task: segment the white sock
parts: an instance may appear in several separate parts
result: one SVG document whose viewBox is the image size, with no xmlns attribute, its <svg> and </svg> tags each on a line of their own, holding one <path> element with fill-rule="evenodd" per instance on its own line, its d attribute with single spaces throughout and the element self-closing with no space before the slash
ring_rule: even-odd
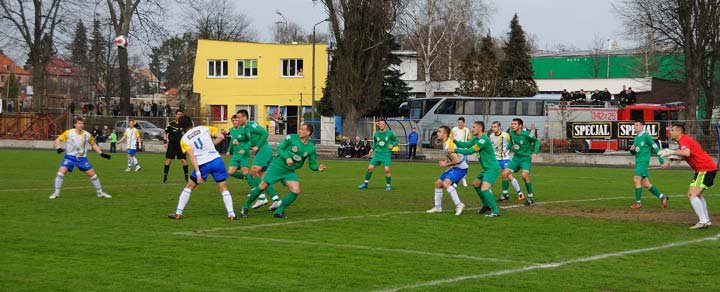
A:
<svg viewBox="0 0 720 292">
<path fill-rule="evenodd" d="M 98 193 L 100 193 L 102 192 L 102 188 L 98 177 L 96 176 L 98 175 L 94 175 L 94 176 L 90 178 L 90 181 L 95 188 Z"/>
<path fill-rule="evenodd" d="M 176 214 L 183 214 L 183 211 L 190 198 L 192 191 L 191 189 L 185 188 L 184 188 L 181 193 L 179 199 L 178 205 L 176 210 Z"/>
<path fill-rule="evenodd" d="M 522 191 L 520 187 L 519 182 L 513 177 L 511 181 L 511 183 L 514 189 L 515 189 L 517 193 L 522 193 Z"/>
<path fill-rule="evenodd" d="M 456 190 L 452 185 L 446 188 L 446 189 L 449 194 L 451 197 L 455 205 L 456 206 L 462 203 L 459 198 Z"/>
<path fill-rule="evenodd" d="M 228 216 L 235 216 L 232 199 L 230 192 L 227 190 L 226 190 L 222 192 L 222 198 L 226 209 L 228 213 Z"/>
<path fill-rule="evenodd" d="M 132 167 L 133 162 L 133 158 L 129 157 L 127 163 L 127 167 L 130 168 Z"/>
<path fill-rule="evenodd" d="M 138 166 L 139 166 L 139 162 L 136 157 L 133 156 L 133 164 L 137 165 Z"/>
<path fill-rule="evenodd" d="M 276 195 L 271 198 L 273 202 L 274 201 L 279 201 L 280 199 L 281 198 L 277 195 Z"/>
<path fill-rule="evenodd" d="M 265 193 L 263 193 L 259 195 L 258 200 L 266 200 L 266 198 L 267 198 Z"/>
<path fill-rule="evenodd" d="M 435 205 L 434 206 L 441 209 L 442 203 L 443 190 L 439 188 L 435 188 L 435 192 L 434 201 Z"/>
<path fill-rule="evenodd" d="M 64 180 L 64 174 L 63 174 L 59 172 L 57 174 L 54 182 L 55 194 L 59 194 Z"/>
<path fill-rule="evenodd" d="M 705 224 L 709 222 L 709 218 L 707 218 L 703 207 L 702 201 L 697 197 L 692 197 L 691 199 L 690 197 L 690 202 L 695 212 L 699 219 L 699 223 Z"/>
<path fill-rule="evenodd" d="M 711 220 L 707 206 L 707 204 L 704 198 L 704 196 L 700 195 L 702 196 L 699 196 L 700 201 L 702 202 L 704 214 L 705 216 L 708 220 L 709 223 Z"/>
</svg>

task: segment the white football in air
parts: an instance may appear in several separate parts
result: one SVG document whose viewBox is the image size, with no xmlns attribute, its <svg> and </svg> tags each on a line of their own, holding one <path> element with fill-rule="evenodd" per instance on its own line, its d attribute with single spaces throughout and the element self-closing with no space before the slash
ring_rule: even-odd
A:
<svg viewBox="0 0 720 292">
<path fill-rule="evenodd" d="M 128 44 L 128 40 L 127 37 L 121 35 L 121 36 L 116 37 L 114 40 L 114 44 L 119 48 L 126 48 Z"/>
</svg>

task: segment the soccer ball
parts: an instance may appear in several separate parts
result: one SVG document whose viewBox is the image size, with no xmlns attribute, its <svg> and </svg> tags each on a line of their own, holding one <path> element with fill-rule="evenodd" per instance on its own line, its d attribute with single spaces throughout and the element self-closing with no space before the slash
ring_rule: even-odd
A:
<svg viewBox="0 0 720 292">
<path fill-rule="evenodd" d="M 683 158 L 679 156 L 672 154 L 676 151 L 669 149 L 663 149 L 658 152 L 658 155 L 664 158 L 672 160 L 682 160 Z"/>
<path fill-rule="evenodd" d="M 120 35 L 114 39 L 114 44 L 119 48 L 126 48 L 128 44 L 128 40 L 127 37 Z"/>
</svg>

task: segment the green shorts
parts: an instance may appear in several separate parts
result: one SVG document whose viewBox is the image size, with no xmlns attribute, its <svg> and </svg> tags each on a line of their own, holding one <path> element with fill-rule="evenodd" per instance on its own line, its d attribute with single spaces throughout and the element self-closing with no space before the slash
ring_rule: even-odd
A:
<svg viewBox="0 0 720 292">
<path fill-rule="evenodd" d="M 508 169 L 514 172 L 517 172 L 521 169 L 527 172 L 530 172 L 532 163 L 532 157 L 520 157 L 514 156 L 507 165 L 506 169 Z"/>
<path fill-rule="evenodd" d="M 381 164 L 385 166 L 386 167 L 390 167 L 391 165 L 391 154 L 389 153 L 374 153 L 372 158 L 370 162 L 370 164 L 374 166 L 378 166 Z"/>
<path fill-rule="evenodd" d="M 272 150 L 269 145 L 265 145 L 261 147 L 260 146 L 256 153 L 252 163 L 252 166 L 259 166 L 264 168 L 268 167 L 273 158 L 273 154 Z"/>
<path fill-rule="evenodd" d="M 229 165 L 231 167 L 241 168 L 244 167 L 249 167 L 249 155 L 233 155 L 230 160 Z"/>
<path fill-rule="evenodd" d="M 501 173 L 501 169 L 500 168 L 496 169 L 485 170 L 476 176 L 477 179 L 483 182 L 486 182 L 492 185 L 500 174 Z"/>
<path fill-rule="evenodd" d="M 635 166 L 635 176 L 644 177 L 649 177 L 649 170 L 648 172 L 649 163 L 645 162 L 646 163 L 641 162 L 637 162 Z"/>
<path fill-rule="evenodd" d="M 264 175 L 263 180 L 265 182 L 269 185 L 273 185 L 278 182 L 282 182 L 283 184 L 287 182 L 299 182 L 299 178 L 294 171 L 287 170 L 277 166 L 276 164 L 272 164 L 267 170 Z"/>
</svg>

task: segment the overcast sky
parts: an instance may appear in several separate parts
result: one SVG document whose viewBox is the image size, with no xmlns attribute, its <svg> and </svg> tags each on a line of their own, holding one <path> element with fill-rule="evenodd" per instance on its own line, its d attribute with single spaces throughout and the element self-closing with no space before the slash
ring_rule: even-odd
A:
<svg viewBox="0 0 720 292">
<path fill-rule="evenodd" d="M 612 9 L 611 0 L 488 0 L 493 9 L 488 25 L 493 35 L 497 36 L 507 33 L 510 21 L 514 13 L 518 13 L 521 24 L 527 33 L 536 37 L 539 48 L 543 49 L 560 43 L 573 46 L 581 49 L 590 48 L 595 34 L 599 35 L 602 40 L 610 39 L 617 40 L 622 48 L 624 42 L 619 34 L 622 30 L 621 23 Z M 283 21 L 282 17 L 276 14 L 276 10 L 283 14 L 288 21 L 297 22 L 310 34 L 313 24 L 325 18 L 327 13 L 319 2 L 315 3 L 311 0 L 236 0 L 236 4 L 239 9 L 245 11 L 252 19 L 261 41 L 271 41 L 271 28 L 279 21 Z M 327 26 L 323 24 L 318 26 L 318 31 L 327 31 Z"/>
</svg>

